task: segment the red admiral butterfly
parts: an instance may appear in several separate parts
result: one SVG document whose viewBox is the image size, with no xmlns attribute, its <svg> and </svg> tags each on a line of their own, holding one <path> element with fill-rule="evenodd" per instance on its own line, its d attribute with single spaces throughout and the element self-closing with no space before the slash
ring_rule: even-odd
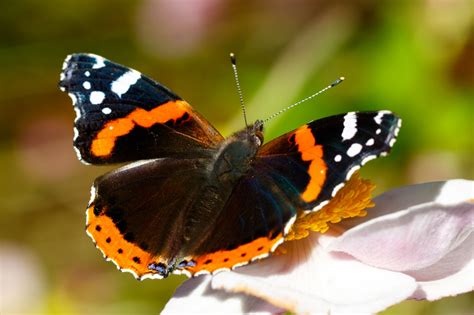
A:
<svg viewBox="0 0 474 315">
<path fill-rule="evenodd" d="M 130 271 L 137 279 L 166 277 L 171 273 L 183 273 L 193 275 L 231 269 L 268 256 L 284 239 L 299 212 L 313 212 L 325 205 L 360 166 L 372 159 L 388 153 L 396 138 L 401 120 L 389 111 L 348 113 L 313 121 L 263 145 L 263 121 L 258 121 L 226 139 L 185 101 L 165 87 L 136 71 L 93 54 L 74 54 L 66 57 L 61 75 L 60 88 L 71 96 L 77 116 L 74 123 L 74 146 L 81 161 L 92 164 L 133 162 L 95 179 L 87 212 L 87 232 L 107 259 L 113 261 L 121 271 Z"/>
</svg>

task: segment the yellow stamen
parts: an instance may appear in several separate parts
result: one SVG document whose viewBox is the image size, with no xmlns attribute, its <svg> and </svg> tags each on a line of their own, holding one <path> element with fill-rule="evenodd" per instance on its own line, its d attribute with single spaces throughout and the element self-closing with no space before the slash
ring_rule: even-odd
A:
<svg viewBox="0 0 474 315">
<path fill-rule="evenodd" d="M 296 240 L 304 238 L 309 235 L 309 231 L 313 231 L 323 233 L 327 232 L 331 224 L 338 223 L 343 219 L 355 217 L 363 217 L 368 213 L 364 210 L 375 206 L 371 199 L 371 194 L 375 187 L 370 181 L 360 178 L 359 174 L 355 173 L 345 185 L 328 204 L 318 211 L 306 215 L 302 213 L 298 216 L 291 230 L 285 238 L 286 241 L 291 240 Z"/>
</svg>

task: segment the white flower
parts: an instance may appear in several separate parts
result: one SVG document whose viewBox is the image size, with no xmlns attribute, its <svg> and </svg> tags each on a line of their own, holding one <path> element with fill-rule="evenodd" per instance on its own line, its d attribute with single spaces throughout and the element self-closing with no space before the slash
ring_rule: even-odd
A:
<svg viewBox="0 0 474 315">
<path fill-rule="evenodd" d="M 368 211 L 368 215 L 362 218 L 348 219 L 330 227 L 328 234 L 312 233 L 306 238 L 285 243 L 286 254 L 273 256 L 265 260 L 240 268 L 235 271 L 190 279 L 180 286 L 162 313 L 276 313 L 288 311 L 299 313 L 326 314 L 372 314 L 407 299 L 421 299 L 434 300 L 471 291 L 474 285 L 474 263 L 473 259 L 474 239 L 474 182 L 465 180 L 452 180 L 445 182 L 437 182 L 404 187 L 385 193 L 374 199 L 376 206 Z"/>
</svg>

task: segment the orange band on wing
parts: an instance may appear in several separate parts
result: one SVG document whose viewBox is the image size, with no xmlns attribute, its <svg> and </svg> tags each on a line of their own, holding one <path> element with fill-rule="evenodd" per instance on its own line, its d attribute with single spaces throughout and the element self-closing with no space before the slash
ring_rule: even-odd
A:
<svg viewBox="0 0 474 315">
<path fill-rule="evenodd" d="M 87 233 L 95 241 L 96 245 L 103 253 L 106 258 L 111 260 L 123 271 L 128 271 L 134 273 L 136 277 L 140 277 L 145 274 L 154 273 L 148 269 L 148 265 L 156 260 L 156 257 L 154 257 L 136 245 L 125 240 L 111 218 L 103 214 L 98 215 L 94 214 L 94 206 L 92 206 L 87 209 Z"/>
<path fill-rule="evenodd" d="M 321 191 L 321 190 L 326 178 L 327 167 L 323 159 L 323 150 L 322 146 L 316 144 L 316 140 L 310 128 L 306 125 L 295 131 L 295 142 L 304 161 L 310 161 L 308 172 L 310 180 L 301 196 L 304 201 L 309 202 L 315 201 Z"/>
<path fill-rule="evenodd" d="M 111 154 L 115 145 L 115 143 L 118 137 L 128 134 L 136 125 L 146 128 L 148 128 L 157 123 L 165 123 L 170 120 L 176 121 L 181 118 L 187 113 L 191 116 L 191 110 L 189 104 L 182 100 L 166 102 L 165 103 L 149 111 L 139 108 L 136 109 L 125 117 L 113 120 L 104 125 L 101 131 L 96 136 L 91 145 L 91 153 L 97 157 L 105 157 Z"/>
<path fill-rule="evenodd" d="M 253 259 L 264 258 L 271 252 L 275 244 L 282 240 L 282 235 L 281 233 L 272 239 L 268 237 L 261 237 L 249 243 L 240 246 L 232 250 L 223 250 L 208 254 L 199 257 L 191 258 L 196 262 L 195 266 L 185 268 L 193 274 L 202 271 L 213 272 L 220 269 L 230 269 L 235 266 L 244 265 Z"/>
</svg>

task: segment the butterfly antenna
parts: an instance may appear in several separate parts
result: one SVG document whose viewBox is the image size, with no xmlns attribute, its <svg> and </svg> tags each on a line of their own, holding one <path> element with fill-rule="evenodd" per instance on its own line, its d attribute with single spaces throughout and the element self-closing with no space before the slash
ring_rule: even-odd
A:
<svg viewBox="0 0 474 315">
<path fill-rule="evenodd" d="M 235 53 L 230 53 L 230 58 L 234 75 L 235 80 L 239 97 L 241 107 L 243 114 L 246 127 L 248 127 L 248 123 L 247 121 L 245 105 L 244 104 L 243 93 L 242 93 L 239 81 L 237 68 L 236 63 L 236 58 L 234 54 Z"/>
<path fill-rule="evenodd" d="M 293 104 L 273 114 L 262 122 L 265 123 L 270 120 L 285 112 L 294 107 L 301 104 L 302 103 L 314 98 L 319 95 L 328 90 L 334 87 L 346 79 L 343 77 L 339 77 L 336 81 L 317 92 Z"/>
</svg>

